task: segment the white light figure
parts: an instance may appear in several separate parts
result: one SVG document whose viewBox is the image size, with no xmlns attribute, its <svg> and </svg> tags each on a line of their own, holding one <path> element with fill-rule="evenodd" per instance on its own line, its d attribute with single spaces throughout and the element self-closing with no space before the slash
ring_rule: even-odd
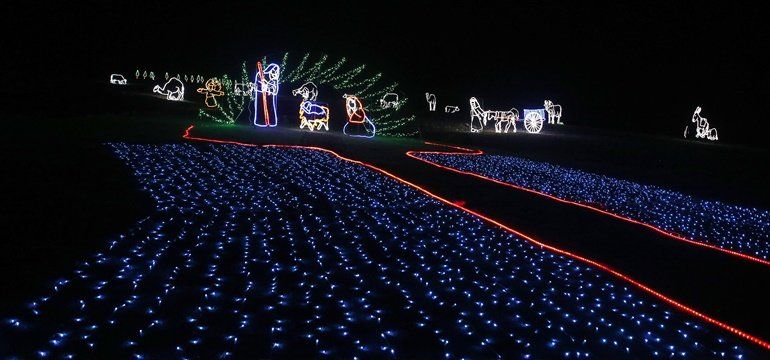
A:
<svg viewBox="0 0 770 360">
<path fill-rule="evenodd" d="M 544 108 L 548 115 L 548 124 L 557 124 L 564 125 L 561 121 L 562 111 L 562 107 L 557 104 L 553 104 L 553 102 L 549 100 L 544 100 Z"/>
<path fill-rule="evenodd" d="M 367 117 L 362 102 L 355 96 L 346 94 L 342 97 L 346 99 L 346 112 L 348 117 L 348 121 L 343 128 L 343 133 L 350 136 L 371 138 L 375 136 L 376 128 L 372 121 Z"/>
<path fill-rule="evenodd" d="M 121 85 L 125 85 L 127 84 L 127 80 L 123 75 L 119 74 L 111 74 L 110 79 L 110 83 L 112 84 Z"/>
<path fill-rule="evenodd" d="M 382 109 L 393 108 L 398 108 L 399 97 L 398 94 L 394 93 L 387 93 L 378 101 L 380 102 L 380 106 Z"/>
<path fill-rule="evenodd" d="M 432 94 L 427 92 L 425 93 L 426 99 L 426 100 L 428 103 L 429 111 L 435 111 L 436 107 L 436 102 L 437 102 L 435 94 Z"/>
<path fill-rule="evenodd" d="M 545 115 L 545 109 L 524 109 L 524 125 L 526 130 L 530 133 L 539 133 L 542 129 L 544 121 Z"/>
<path fill-rule="evenodd" d="M 165 74 L 165 80 L 168 80 L 169 79 L 169 75 L 167 71 Z"/>
<path fill-rule="evenodd" d="M 142 78 L 145 79 L 147 78 L 147 73 L 146 69 L 143 73 Z"/>
<path fill-rule="evenodd" d="M 175 77 L 171 77 L 162 87 L 158 85 L 154 86 L 153 92 L 166 96 L 166 100 L 176 101 L 180 101 L 184 99 L 184 94 L 185 90 L 182 81 Z"/>
<path fill-rule="evenodd" d="M 137 69 L 135 75 L 136 79 L 138 80 L 140 76 L 140 71 L 141 70 Z"/>
<path fill-rule="evenodd" d="M 695 111 L 692 117 L 692 122 L 695 123 L 695 127 L 696 131 L 695 136 L 696 138 L 707 139 L 713 141 L 717 141 L 718 137 L 717 128 L 711 128 L 706 118 L 700 115 L 701 109 L 699 105 Z M 687 129 L 685 129 L 685 138 L 686 134 Z"/>
<path fill-rule="evenodd" d="M 188 82 L 188 78 L 187 75 L 184 75 L 184 81 L 187 82 Z"/>
<path fill-rule="evenodd" d="M 495 120 L 495 131 L 499 133 L 503 132 L 507 133 L 513 125 L 513 133 L 517 131 L 516 126 L 516 122 L 519 118 L 519 114 L 517 109 L 513 108 L 507 111 L 501 111 L 483 110 L 475 97 L 471 97 L 470 100 L 471 126 L 471 132 L 481 132 L 489 120 Z M 505 124 L 505 128 L 503 128 L 503 124 Z"/>
<path fill-rule="evenodd" d="M 240 96 L 248 96 L 252 97 L 254 94 L 254 83 L 250 82 L 242 83 L 235 81 L 234 84 L 234 94 Z"/>
<path fill-rule="evenodd" d="M 261 127 L 275 127 L 277 124 L 277 96 L 279 88 L 280 70 L 280 66 L 273 63 L 269 64 L 263 70 L 262 63 L 257 61 L 257 72 L 255 76 L 254 87 L 255 94 L 254 99 L 254 125 Z M 262 119 L 259 118 L 260 111 L 262 111 Z"/>
<path fill-rule="evenodd" d="M 460 110 L 458 106 L 445 106 L 445 113 L 454 113 L 459 111 Z"/>
<path fill-rule="evenodd" d="M 154 72 L 150 71 L 149 76 L 151 80 L 154 80 L 155 78 Z"/>
<path fill-rule="evenodd" d="M 307 82 L 299 88 L 292 90 L 292 95 L 297 96 L 297 95 L 301 96 L 303 100 L 300 104 L 299 109 L 300 129 L 307 128 L 311 131 L 318 130 L 324 128 L 328 132 L 329 108 L 324 104 L 316 103 L 318 92 L 316 85 L 312 82 Z"/>
<path fill-rule="evenodd" d="M 203 88 L 198 88 L 197 92 L 205 95 L 205 105 L 210 108 L 214 108 L 218 106 L 217 102 L 216 97 L 221 96 L 225 94 L 222 90 L 222 83 L 216 78 L 208 79 Z"/>
</svg>

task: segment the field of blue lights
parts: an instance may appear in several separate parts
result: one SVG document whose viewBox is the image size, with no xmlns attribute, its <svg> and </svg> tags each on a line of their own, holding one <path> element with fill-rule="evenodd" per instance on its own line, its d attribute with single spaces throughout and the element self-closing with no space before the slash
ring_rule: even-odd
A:
<svg viewBox="0 0 770 360">
<path fill-rule="evenodd" d="M 766 260 L 770 259 L 770 211 L 731 205 L 716 201 L 709 201 L 655 186 L 647 185 L 512 156 L 490 155 L 469 156 L 465 155 L 426 153 L 415 153 L 419 158 L 454 169 L 478 174 L 514 185 L 554 196 L 563 199 L 597 207 L 624 217 L 652 225 L 662 230 L 722 248 Z"/>
<path fill-rule="evenodd" d="M 396 357 L 401 358 L 600 358 L 647 357 L 740 358 L 750 351 L 739 338 L 688 315 L 626 283 L 578 261 L 540 249 L 533 244 L 373 170 L 316 150 L 205 144 L 135 145 L 120 143 L 107 145 L 129 166 L 157 208 L 121 235 L 105 241 L 104 246 L 55 282 L 50 291 L 30 302 L 27 310 L 6 321 L 5 331 L 18 356 L 91 357 L 118 352 L 136 358 L 198 358 L 233 357 L 286 358 L 309 357 L 350 358 Z M 432 161 L 489 175 L 560 196 L 587 202 L 600 202 L 615 211 L 731 248 L 767 258 L 768 213 L 698 200 L 668 191 L 514 158 L 423 155 Z"/>
</svg>

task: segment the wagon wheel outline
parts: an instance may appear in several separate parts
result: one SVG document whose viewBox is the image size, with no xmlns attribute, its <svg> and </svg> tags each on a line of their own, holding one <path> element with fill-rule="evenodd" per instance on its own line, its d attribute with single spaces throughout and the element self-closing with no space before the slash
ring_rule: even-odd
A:
<svg viewBox="0 0 770 360">
<path fill-rule="evenodd" d="M 539 133 L 542 129 L 544 121 L 543 117 L 539 113 L 535 112 L 529 112 L 525 117 L 524 121 L 525 129 L 530 133 Z"/>
</svg>

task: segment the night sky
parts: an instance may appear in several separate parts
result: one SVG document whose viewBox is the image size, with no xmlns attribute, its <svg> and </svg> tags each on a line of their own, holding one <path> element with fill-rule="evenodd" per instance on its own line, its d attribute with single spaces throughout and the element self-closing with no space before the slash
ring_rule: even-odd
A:
<svg viewBox="0 0 770 360">
<path fill-rule="evenodd" d="M 767 59 L 768 27 L 763 10 L 730 2 L 710 6 L 698 1 L 647 2 L 631 5 L 614 2 L 596 4 L 519 1 L 493 5 L 478 0 L 459 5 L 449 2 L 432 5 L 350 2 L 317 2 L 313 5 L 282 1 L 269 4 L 257 2 L 235 6 L 212 2 L 204 4 L 131 1 L 118 4 L 90 0 L 75 6 L 65 1 L 27 5 L 3 3 L 2 66 L 5 71 L 4 99 L 45 94 L 58 99 L 83 98 L 80 88 L 102 80 L 111 72 L 131 73 L 137 68 L 177 69 L 183 73 L 235 73 L 242 62 L 289 51 L 298 56 L 308 51 L 329 54 L 333 60 L 344 55 L 356 63 L 364 63 L 397 81 L 418 100 L 426 90 L 436 93 L 439 99 L 467 106 L 468 96 L 481 97 L 489 108 L 538 107 L 548 97 L 563 105 L 567 124 L 679 136 L 698 104 L 724 142 L 767 146 L 766 135 L 770 126 L 761 111 L 770 93 L 767 87 Z"/>
</svg>

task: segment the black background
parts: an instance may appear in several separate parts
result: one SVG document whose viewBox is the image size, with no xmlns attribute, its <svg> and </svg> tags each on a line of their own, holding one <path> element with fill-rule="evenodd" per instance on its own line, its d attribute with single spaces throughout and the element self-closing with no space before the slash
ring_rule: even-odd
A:
<svg viewBox="0 0 770 360">
<path fill-rule="evenodd" d="M 768 98 L 768 37 L 767 12 L 757 4 L 726 2 L 710 4 L 700 1 L 585 2 L 510 1 L 497 4 L 483 1 L 430 3 L 253 1 L 236 5 L 217 2 L 85 2 L 3 3 L 2 67 L 6 78 L 0 91 L 6 103 L 3 111 L 24 110 L 30 103 L 12 106 L 7 100 L 35 96 L 34 107 L 86 102 L 92 84 L 117 71 L 131 76 L 136 69 L 176 69 L 182 73 L 236 73 L 242 61 L 252 61 L 265 55 L 277 58 L 286 50 L 298 57 L 306 51 L 329 54 L 334 59 L 345 56 L 400 82 L 411 98 L 420 100 L 425 91 L 437 93 L 440 104 L 466 104 L 468 96 L 480 97 L 488 108 L 539 107 L 545 97 L 564 105 L 565 122 L 575 125 L 646 132 L 678 137 L 698 104 L 723 142 L 767 147 L 766 135 L 770 129 L 763 110 Z M 87 106 L 50 108 L 49 115 L 88 110 Z"/>
</svg>

